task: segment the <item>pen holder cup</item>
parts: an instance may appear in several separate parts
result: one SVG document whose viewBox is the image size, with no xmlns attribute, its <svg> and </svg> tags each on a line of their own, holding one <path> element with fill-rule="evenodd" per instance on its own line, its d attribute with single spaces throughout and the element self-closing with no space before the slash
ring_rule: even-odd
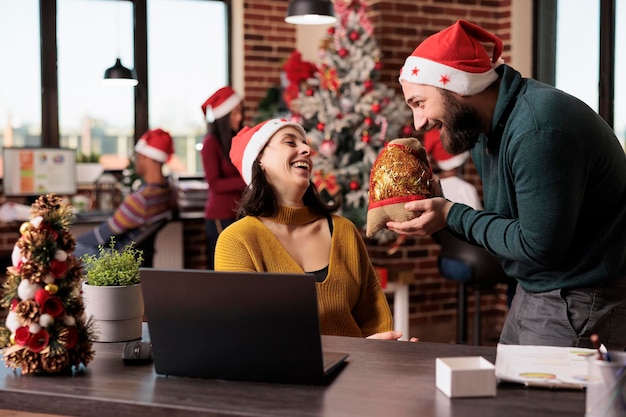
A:
<svg viewBox="0 0 626 417">
<path fill-rule="evenodd" d="M 589 358 L 588 378 L 588 382 L 586 390 L 586 410 L 585 417 L 626 417 L 626 353 L 618 352 L 610 352 L 610 361 L 597 359 L 595 356 Z"/>
</svg>

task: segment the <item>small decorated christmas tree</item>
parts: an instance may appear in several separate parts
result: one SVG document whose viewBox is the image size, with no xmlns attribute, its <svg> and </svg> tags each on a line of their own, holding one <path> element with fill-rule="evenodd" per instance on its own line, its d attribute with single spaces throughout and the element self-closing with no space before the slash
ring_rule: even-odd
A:
<svg viewBox="0 0 626 417">
<path fill-rule="evenodd" d="M 290 98 L 286 100 L 293 115 L 293 120 L 303 125 L 315 150 L 313 180 L 322 196 L 341 203 L 341 213 L 361 228 L 366 224 L 370 172 L 375 159 L 388 141 L 400 137 L 406 137 L 413 133 L 410 109 L 394 90 L 377 81 L 382 64 L 380 59 L 381 53 L 376 41 L 372 36 L 373 28 L 366 15 L 365 0 L 354 0 L 349 2 L 335 1 L 335 13 L 338 19 L 337 24 L 330 29 L 322 41 L 320 51 L 322 62 L 317 71 L 309 71 L 314 76 L 306 82 L 299 82 L 295 95 L 293 82 L 288 88 Z M 300 79 L 291 75 L 293 65 L 285 65 L 288 80 Z M 311 69 L 304 65 L 298 65 L 301 74 Z"/>
<path fill-rule="evenodd" d="M 57 195 L 41 195 L 31 208 L 31 219 L 21 225 L 19 238 L 12 252 L 12 266 L 7 268 L 7 275 L 2 298 L 2 306 L 9 309 L 4 327 L 0 329 L 0 342 L 4 348 L 3 356 L 7 366 L 16 369 L 21 369 L 22 374 L 37 373 L 57 373 L 70 371 L 77 368 L 80 364 L 87 365 L 93 358 L 92 342 L 94 338 L 92 321 L 86 321 L 80 288 L 82 273 L 81 262 L 72 255 L 76 242 L 69 230 L 72 218 L 71 207 L 64 204 Z"/>
</svg>

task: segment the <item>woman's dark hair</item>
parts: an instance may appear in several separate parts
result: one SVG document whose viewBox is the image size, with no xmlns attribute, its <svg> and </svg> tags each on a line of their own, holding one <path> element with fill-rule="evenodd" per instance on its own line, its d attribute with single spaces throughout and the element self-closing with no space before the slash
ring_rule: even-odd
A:
<svg viewBox="0 0 626 417">
<path fill-rule="evenodd" d="M 242 198 L 238 205 L 237 215 L 239 219 L 246 216 L 256 216 L 271 217 L 278 213 L 279 208 L 273 191 L 259 165 L 258 160 L 255 160 L 252 166 L 251 174 L 251 183 L 247 186 L 242 195 Z M 309 185 L 303 197 L 303 202 L 312 212 L 323 216 L 327 216 L 339 209 L 339 204 L 335 203 L 327 203 L 322 200 L 314 184 L 309 180 Z"/>
<path fill-rule="evenodd" d="M 229 113 L 217 119 L 212 123 L 210 123 L 208 128 L 210 133 L 212 133 L 217 139 L 219 143 L 225 158 L 229 159 L 229 154 L 233 137 L 234 137 L 243 126 L 243 122 L 244 118 L 242 116 L 242 121 L 237 131 L 232 131 L 230 124 L 230 111 Z"/>
</svg>

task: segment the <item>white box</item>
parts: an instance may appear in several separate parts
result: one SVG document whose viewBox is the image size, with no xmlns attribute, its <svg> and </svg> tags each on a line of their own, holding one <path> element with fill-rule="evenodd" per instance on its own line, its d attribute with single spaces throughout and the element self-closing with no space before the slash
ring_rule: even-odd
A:
<svg viewBox="0 0 626 417">
<path fill-rule="evenodd" d="M 436 358 L 436 385 L 443 393 L 452 398 L 457 397 L 487 397 L 496 395 L 496 389 L 495 366 L 484 358 L 476 356 L 477 357 L 456 357 Z"/>
</svg>

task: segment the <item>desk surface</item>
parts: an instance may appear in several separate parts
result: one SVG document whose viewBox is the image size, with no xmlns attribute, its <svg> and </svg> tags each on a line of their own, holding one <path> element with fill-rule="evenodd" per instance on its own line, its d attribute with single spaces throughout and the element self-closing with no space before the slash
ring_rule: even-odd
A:
<svg viewBox="0 0 626 417">
<path fill-rule="evenodd" d="M 166 377 L 156 375 L 152 365 L 138 366 L 124 366 L 121 357 L 123 344 L 96 344 L 96 357 L 83 374 L 72 376 L 21 376 L 4 367 L 0 369 L 0 409 L 13 409 L 76 416 L 113 416 L 117 417 L 158 416 L 268 416 L 274 417 L 323 416 L 380 416 L 411 417 L 420 416 L 441 417 L 456 416 L 471 417 L 584 416 L 585 395 L 583 391 L 535 389 L 512 385 L 499 386 L 495 398 L 449 399 L 435 387 L 435 357 L 481 355 L 493 362 L 495 358 L 495 348 L 446 344 L 381 341 L 352 338 L 323 336 L 323 343 L 326 349 L 350 353 L 348 364 L 329 386 L 307 386 Z"/>
</svg>

